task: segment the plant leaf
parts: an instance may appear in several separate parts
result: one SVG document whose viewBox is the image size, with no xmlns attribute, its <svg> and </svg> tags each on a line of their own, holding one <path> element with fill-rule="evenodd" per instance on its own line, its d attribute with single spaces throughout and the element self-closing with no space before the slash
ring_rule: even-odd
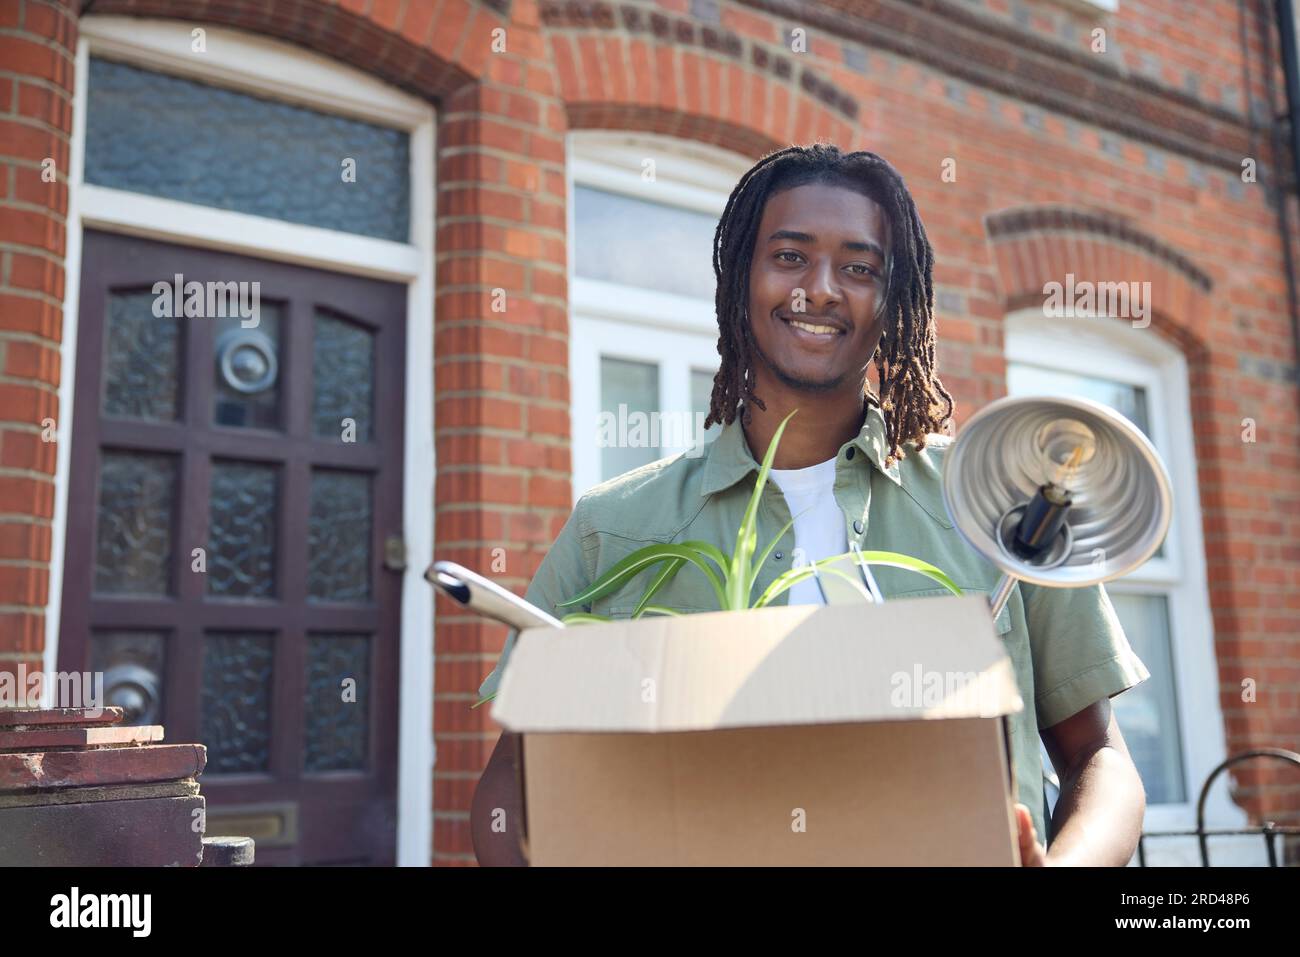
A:
<svg viewBox="0 0 1300 957">
<path fill-rule="evenodd" d="M 922 560 L 898 552 L 873 550 L 861 552 L 865 564 L 900 568 L 918 573 L 930 578 L 942 585 L 955 595 L 959 596 L 963 594 L 962 590 L 952 579 L 936 566 Z M 854 553 L 844 553 L 851 558 Z"/>
<path fill-rule="evenodd" d="M 770 554 L 778 543 L 795 522 L 795 516 L 788 521 L 768 545 L 754 564 L 746 594 L 752 592 L 753 586 Z M 802 516 L 814 506 L 799 512 Z"/>
<path fill-rule="evenodd" d="M 609 617 L 583 612 L 575 612 L 564 616 L 561 620 L 565 625 L 574 624 L 603 623 L 611 622 L 613 619 Z"/>
<path fill-rule="evenodd" d="M 964 593 L 941 569 L 931 564 L 904 554 L 888 551 L 862 551 L 864 564 L 897 567 L 924 575 L 939 583 L 957 596 Z M 812 575 L 810 564 L 788 571 L 777 577 L 767 588 L 754 607 L 759 608 L 764 607 L 785 590 Z M 813 562 L 819 569 L 844 576 L 844 572 L 838 569 L 825 567 L 846 558 L 858 564 L 853 552 L 847 552 Z"/>
<path fill-rule="evenodd" d="M 796 569 L 792 569 L 784 573 L 772 582 L 755 605 L 755 609 L 765 607 L 781 594 L 798 583 L 812 576 L 813 572 L 812 565 L 803 565 Z M 856 579 L 851 575 L 839 569 L 829 567 L 823 568 L 819 567 L 819 572 L 831 574 L 844 579 L 852 585 L 856 586 L 863 594 L 869 596 L 862 582 Z"/>
<path fill-rule="evenodd" d="M 749 607 L 749 591 L 752 571 L 751 563 L 756 544 L 756 519 L 759 502 L 781 438 L 788 422 L 798 410 L 794 409 L 784 418 L 776 430 L 766 452 L 737 536 L 736 548 L 732 556 L 731 573 L 727 581 L 729 602 L 724 610 L 737 610 Z"/>
<path fill-rule="evenodd" d="M 685 562 L 685 559 L 673 559 L 666 562 L 656 575 L 636 606 L 631 617 L 635 619 L 640 618 L 653 596 L 672 578 Z"/>
<path fill-rule="evenodd" d="M 700 554 L 693 549 L 680 545 L 656 543 L 637 550 L 614 565 L 599 579 L 582 592 L 566 601 L 557 603 L 557 608 L 596 600 L 614 592 L 642 570 L 661 561 L 678 558 L 691 562 L 701 569 L 713 587 L 721 608 L 725 608 L 725 596 L 722 583 Z"/>
<path fill-rule="evenodd" d="M 693 548 L 712 560 L 717 564 L 719 573 L 725 580 L 729 573 L 730 563 L 729 557 L 723 553 L 721 549 L 709 542 L 701 540 L 691 540 L 680 543 L 685 547 Z"/>
<path fill-rule="evenodd" d="M 673 609 L 662 606 L 654 605 L 649 605 L 643 610 L 647 613 L 651 613 L 671 616 L 680 617 L 681 613 Z"/>
</svg>

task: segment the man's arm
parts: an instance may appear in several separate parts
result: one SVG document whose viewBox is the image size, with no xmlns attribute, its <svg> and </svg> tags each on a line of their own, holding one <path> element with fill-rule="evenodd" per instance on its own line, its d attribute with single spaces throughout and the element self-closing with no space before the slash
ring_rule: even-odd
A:
<svg viewBox="0 0 1300 957">
<path fill-rule="evenodd" d="M 1102 699 L 1055 725 L 1041 730 L 1041 736 L 1061 783 L 1061 793 L 1053 813 L 1051 828 L 1055 835 L 1046 854 L 1047 865 L 1102 866 L 1127 866 L 1136 849 L 1141 831 L 1145 807 L 1145 791 L 1116 721 L 1108 699 Z"/>
<path fill-rule="evenodd" d="M 476 857 L 480 866 L 525 866 L 529 863 L 522 852 L 523 808 L 516 768 L 518 756 L 518 735 L 503 730 L 481 776 L 473 797 L 471 812 L 471 836 Z"/>
</svg>

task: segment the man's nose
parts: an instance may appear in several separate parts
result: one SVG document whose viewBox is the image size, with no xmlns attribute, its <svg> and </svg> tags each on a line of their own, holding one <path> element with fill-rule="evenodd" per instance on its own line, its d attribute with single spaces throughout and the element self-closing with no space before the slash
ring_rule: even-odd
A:
<svg viewBox="0 0 1300 957">
<path fill-rule="evenodd" d="M 829 305 L 838 305 L 841 301 L 841 293 L 838 274 L 833 261 L 828 257 L 813 260 L 806 282 L 805 296 L 810 306 L 821 312 Z"/>
</svg>

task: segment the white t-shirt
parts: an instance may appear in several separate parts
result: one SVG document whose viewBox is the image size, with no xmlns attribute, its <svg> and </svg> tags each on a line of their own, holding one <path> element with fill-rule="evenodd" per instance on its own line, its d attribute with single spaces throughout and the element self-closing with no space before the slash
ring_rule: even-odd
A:
<svg viewBox="0 0 1300 957">
<path fill-rule="evenodd" d="M 787 501 L 794 523 L 795 542 L 805 564 L 849 551 L 845 520 L 833 493 L 836 470 L 836 458 L 831 459 L 803 469 L 769 470 L 769 477 L 779 487 Z M 789 589 L 789 604 L 823 604 L 816 580 L 811 576 Z"/>
</svg>

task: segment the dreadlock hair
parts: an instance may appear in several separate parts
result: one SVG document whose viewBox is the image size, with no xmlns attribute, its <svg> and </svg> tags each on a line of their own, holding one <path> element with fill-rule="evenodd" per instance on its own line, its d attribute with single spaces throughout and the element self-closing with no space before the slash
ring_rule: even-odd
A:
<svg viewBox="0 0 1300 957">
<path fill-rule="evenodd" d="M 874 394 L 868 381 L 863 396 L 880 407 L 886 421 L 887 465 L 906 457 L 901 444 L 911 440 L 920 451 L 928 433 L 939 432 L 954 410 L 954 401 L 935 373 L 935 329 L 932 279 L 933 251 L 912 198 L 898 172 L 883 158 L 866 150 L 843 154 L 835 145 L 816 143 L 809 146 L 793 146 L 768 154 L 743 175 L 730 196 L 715 233 L 713 263 L 717 283 L 716 308 L 720 333 L 717 348 L 722 361 L 714 380 L 709 414 L 704 424 L 732 422 L 743 399 L 743 424 L 749 425 L 751 403 L 766 411 L 766 405 L 753 391 L 755 380 L 751 359 L 755 346 L 747 312 L 751 256 L 765 203 L 776 193 L 810 183 L 845 187 L 867 196 L 881 206 L 890 225 L 892 246 L 887 267 L 886 288 L 878 307 L 885 317 L 883 334 L 873 358 L 878 372 L 880 395 Z"/>
</svg>

